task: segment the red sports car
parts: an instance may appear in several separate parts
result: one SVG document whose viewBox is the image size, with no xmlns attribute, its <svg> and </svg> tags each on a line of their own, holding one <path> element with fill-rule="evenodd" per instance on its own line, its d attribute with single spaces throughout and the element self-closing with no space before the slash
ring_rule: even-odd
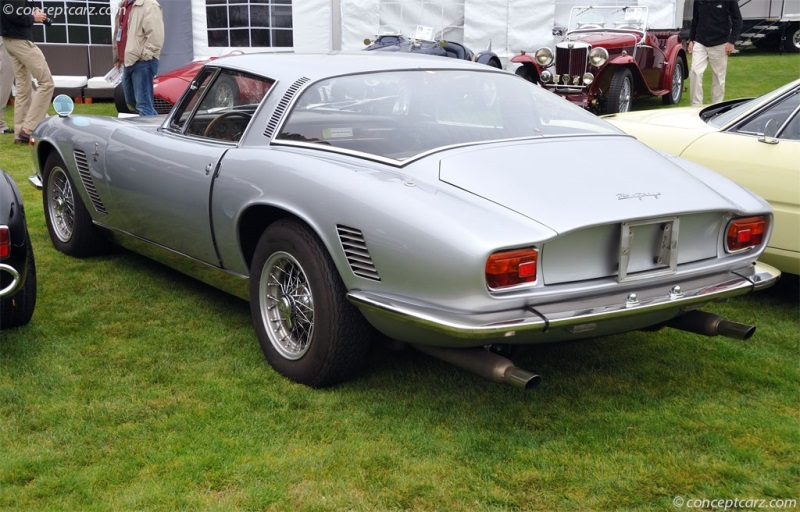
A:
<svg viewBox="0 0 800 512">
<path fill-rule="evenodd" d="M 662 96 L 664 104 L 675 104 L 681 100 L 684 80 L 688 77 L 687 56 L 678 29 L 652 30 L 647 27 L 648 8 L 639 6 L 616 6 L 612 7 L 573 7 L 565 39 L 556 45 L 555 53 L 548 47 L 539 48 L 533 55 L 523 52 L 511 58 L 511 62 L 520 63 L 517 74 L 597 114 L 610 114 L 629 111 L 634 98 L 647 96 Z"/>
</svg>

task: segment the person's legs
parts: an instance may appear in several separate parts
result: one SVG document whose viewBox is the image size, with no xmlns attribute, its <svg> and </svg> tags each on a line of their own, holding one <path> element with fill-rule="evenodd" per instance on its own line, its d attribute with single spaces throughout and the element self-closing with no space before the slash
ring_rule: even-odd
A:
<svg viewBox="0 0 800 512">
<path fill-rule="evenodd" d="M 24 53 L 24 45 L 29 44 L 27 41 L 5 37 L 4 44 L 11 60 L 14 71 L 16 90 L 14 109 L 14 123 L 15 137 L 18 137 L 21 129 L 31 101 L 32 87 L 31 76 L 25 65 L 24 61 L 19 58 L 18 53 Z"/>
<path fill-rule="evenodd" d="M 131 72 L 128 67 L 122 66 L 122 79 L 121 84 L 122 84 L 125 101 L 129 108 L 134 109 L 136 103 L 133 84 L 133 77 Z"/>
<path fill-rule="evenodd" d="M 26 40 L 4 38 L 4 44 L 14 66 L 17 95 L 15 99 L 15 131 L 18 138 L 22 133 L 29 134 L 39 122 L 45 118 L 54 89 L 54 83 L 49 68 L 41 51 L 34 43 Z M 35 78 L 37 82 L 37 90 L 33 92 L 30 78 Z"/>
<path fill-rule="evenodd" d="M 712 73 L 712 84 L 711 88 L 712 98 L 712 103 L 718 103 L 724 100 L 726 70 L 727 72 L 727 55 L 725 49 L 725 44 L 708 48 L 708 60 Z"/>
<path fill-rule="evenodd" d="M 31 102 L 23 123 L 22 128 L 25 132 L 30 133 L 47 115 L 48 110 L 54 91 L 54 82 L 49 67 L 43 54 L 38 46 L 32 44 L 26 56 L 26 66 L 32 77 L 36 79 L 37 83 L 37 87 L 31 98 Z"/>
<path fill-rule="evenodd" d="M 699 43 L 695 42 L 693 47 L 691 68 L 689 73 L 690 87 L 690 101 L 692 106 L 698 106 L 703 104 L 703 75 L 708 64 L 708 55 L 706 47 Z"/>
<path fill-rule="evenodd" d="M 12 61 L 5 49 L 2 36 L 0 39 L 0 133 L 5 133 L 9 128 L 7 124 L 4 120 L 5 109 L 12 91 L 12 86 L 15 74 Z"/>
<path fill-rule="evenodd" d="M 127 69 L 131 71 L 133 88 L 136 101 L 136 108 L 140 115 L 144 116 L 157 115 L 156 111 L 153 104 L 153 81 L 158 69 L 158 59 L 153 59 L 149 61 L 139 61 Z"/>
</svg>

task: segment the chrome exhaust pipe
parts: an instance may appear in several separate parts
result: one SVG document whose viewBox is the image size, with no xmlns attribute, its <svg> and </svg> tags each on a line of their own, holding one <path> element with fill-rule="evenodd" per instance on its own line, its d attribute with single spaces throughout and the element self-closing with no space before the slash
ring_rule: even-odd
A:
<svg viewBox="0 0 800 512">
<path fill-rule="evenodd" d="M 725 320 L 717 315 L 698 310 L 693 310 L 671 320 L 666 325 L 673 328 L 708 336 L 715 336 L 720 335 L 741 340 L 747 340 L 751 338 L 755 332 L 756 326 Z"/>
<path fill-rule="evenodd" d="M 427 346 L 413 345 L 416 349 L 424 353 L 474 373 L 490 381 L 509 384 L 522 389 L 532 389 L 538 386 L 541 380 L 540 376 L 518 367 L 510 360 L 481 348 L 471 348 L 459 349 Z"/>
</svg>

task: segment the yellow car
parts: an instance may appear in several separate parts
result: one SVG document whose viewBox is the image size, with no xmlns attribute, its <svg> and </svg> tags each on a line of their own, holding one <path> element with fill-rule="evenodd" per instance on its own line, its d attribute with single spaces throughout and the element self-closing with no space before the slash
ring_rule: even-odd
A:
<svg viewBox="0 0 800 512">
<path fill-rule="evenodd" d="M 788 273 L 800 274 L 800 78 L 758 98 L 728 101 L 705 107 L 689 107 L 624 113 L 605 116 L 606 120 L 654 148 L 696 162 L 720 173 L 758 194 L 768 201 L 774 209 L 775 227 L 766 251 L 760 259 Z"/>
</svg>

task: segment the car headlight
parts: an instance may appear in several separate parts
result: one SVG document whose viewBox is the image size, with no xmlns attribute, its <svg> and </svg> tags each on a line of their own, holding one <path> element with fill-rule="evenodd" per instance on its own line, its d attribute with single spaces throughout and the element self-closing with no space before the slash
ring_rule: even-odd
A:
<svg viewBox="0 0 800 512">
<path fill-rule="evenodd" d="M 547 67 L 552 64 L 554 59 L 553 53 L 548 47 L 544 47 L 537 50 L 534 57 L 536 61 L 539 65 L 543 67 Z"/>
<path fill-rule="evenodd" d="M 607 61 L 609 56 L 608 52 L 605 48 L 600 47 L 594 48 L 590 51 L 588 59 L 590 65 L 596 67 L 600 67 L 604 65 Z"/>
<path fill-rule="evenodd" d="M 547 70 L 543 70 L 540 76 L 540 78 L 542 83 L 549 83 L 552 79 L 553 77 L 551 72 Z"/>
<path fill-rule="evenodd" d="M 583 84 L 587 86 L 591 84 L 594 80 L 594 76 L 592 73 L 588 72 L 583 75 L 582 80 L 583 80 Z"/>
</svg>

